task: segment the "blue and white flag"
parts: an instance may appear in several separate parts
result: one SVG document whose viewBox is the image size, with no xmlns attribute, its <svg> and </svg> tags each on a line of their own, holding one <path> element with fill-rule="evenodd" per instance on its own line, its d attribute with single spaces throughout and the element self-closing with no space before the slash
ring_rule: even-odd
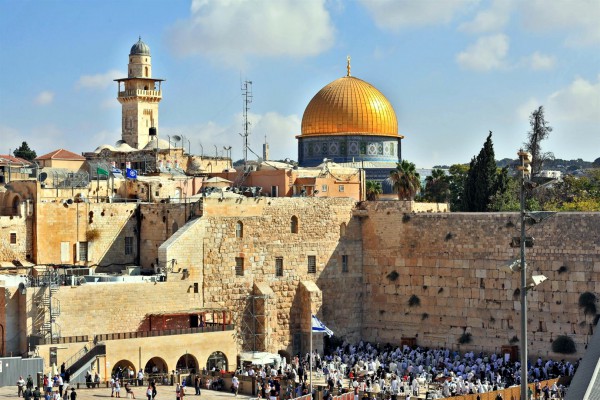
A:
<svg viewBox="0 0 600 400">
<path fill-rule="evenodd" d="M 126 177 L 130 179 L 137 179 L 137 170 L 129 168 L 127 168 L 126 171 Z"/>
<path fill-rule="evenodd" d="M 312 315 L 312 322 L 311 320 L 312 326 L 312 332 L 321 332 L 326 334 L 331 337 L 335 333 L 328 328 L 314 315 Z"/>
</svg>

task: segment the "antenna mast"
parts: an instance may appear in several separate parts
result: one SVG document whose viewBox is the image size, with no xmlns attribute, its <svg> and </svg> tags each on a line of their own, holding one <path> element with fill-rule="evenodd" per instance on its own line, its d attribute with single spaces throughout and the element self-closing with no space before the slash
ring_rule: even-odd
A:
<svg viewBox="0 0 600 400">
<path fill-rule="evenodd" d="M 241 88 L 244 101 L 243 110 L 243 125 L 244 129 L 243 138 L 244 142 L 243 146 L 244 150 L 244 171 L 247 167 L 248 145 L 248 140 L 250 123 L 248 120 L 248 112 L 250 108 L 250 103 L 252 103 L 252 81 L 244 81 Z"/>
</svg>

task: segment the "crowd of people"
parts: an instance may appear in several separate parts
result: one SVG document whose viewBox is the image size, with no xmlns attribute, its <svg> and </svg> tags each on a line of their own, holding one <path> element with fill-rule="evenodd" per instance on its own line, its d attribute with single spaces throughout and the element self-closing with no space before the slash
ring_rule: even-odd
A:
<svg viewBox="0 0 600 400">
<path fill-rule="evenodd" d="M 64 381 L 63 376 L 57 374 L 53 377 L 44 374 L 43 383 L 41 390 L 38 386 L 34 386 L 33 378 L 29 375 L 25 381 L 21 375 L 17 382 L 18 397 L 22 397 L 26 400 L 59 400 L 63 399 L 67 400 L 76 400 L 78 394 L 73 386 L 69 391 L 68 389 L 68 382 Z M 58 390 L 54 390 L 55 387 Z"/>
</svg>

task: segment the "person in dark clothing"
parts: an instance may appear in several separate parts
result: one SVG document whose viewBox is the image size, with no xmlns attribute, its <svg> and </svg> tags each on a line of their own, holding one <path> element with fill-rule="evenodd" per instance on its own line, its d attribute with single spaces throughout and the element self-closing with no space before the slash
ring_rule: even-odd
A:
<svg viewBox="0 0 600 400">
<path fill-rule="evenodd" d="M 75 388 L 71 388 L 70 399 L 71 400 L 76 400 L 77 396 L 77 394 L 75 390 Z"/>
</svg>

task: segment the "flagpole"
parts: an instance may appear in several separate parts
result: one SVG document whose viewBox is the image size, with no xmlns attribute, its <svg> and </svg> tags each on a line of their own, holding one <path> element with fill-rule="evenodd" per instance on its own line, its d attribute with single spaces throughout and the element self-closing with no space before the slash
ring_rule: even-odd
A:
<svg viewBox="0 0 600 400">
<path fill-rule="evenodd" d="M 312 317 L 311 315 L 311 319 L 310 338 L 310 359 L 309 357 L 310 363 L 309 367 L 310 369 L 310 390 L 311 400 L 312 398 L 313 389 L 312 380 L 312 374 L 313 354 L 313 334 L 312 321 Z"/>
</svg>

